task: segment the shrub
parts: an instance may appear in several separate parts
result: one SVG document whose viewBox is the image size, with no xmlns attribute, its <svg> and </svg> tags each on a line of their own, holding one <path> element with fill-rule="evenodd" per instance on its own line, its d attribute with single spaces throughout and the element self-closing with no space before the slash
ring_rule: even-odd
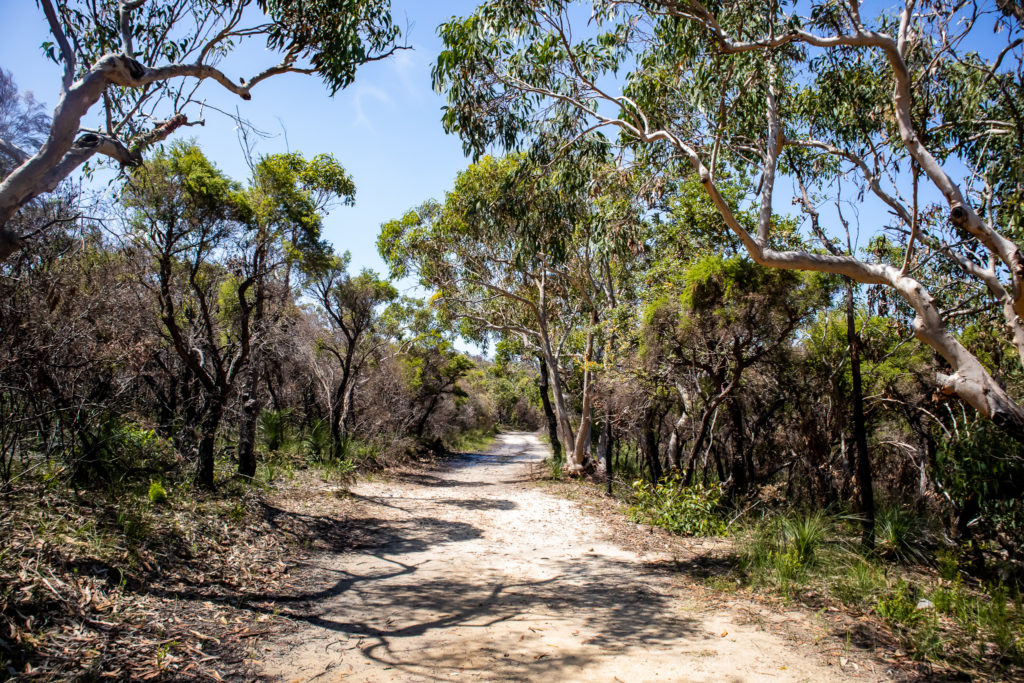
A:
<svg viewBox="0 0 1024 683">
<path fill-rule="evenodd" d="M 327 457 L 331 451 L 332 441 L 329 424 L 327 420 L 317 420 L 307 432 L 303 436 L 301 441 L 303 452 L 314 461 Z"/>
<path fill-rule="evenodd" d="M 268 451 L 272 452 L 280 450 L 288 443 L 290 436 L 290 422 L 293 412 L 290 408 L 283 410 L 264 410 L 259 417 L 259 425 L 260 435 L 264 444 Z"/>
<path fill-rule="evenodd" d="M 825 541 L 828 529 L 828 522 L 824 514 L 820 510 L 810 513 L 790 515 L 783 518 L 780 525 L 783 546 L 791 549 L 795 554 L 800 565 L 805 566 L 811 564 L 815 558 L 815 554 L 820 545 Z"/>
<path fill-rule="evenodd" d="M 798 583 L 805 577 L 807 569 L 816 563 L 820 548 L 824 543 L 830 526 L 828 518 L 820 510 L 809 513 L 799 513 L 763 521 L 752 529 L 741 547 L 740 566 L 749 576 L 753 583 L 772 586 L 788 593 L 794 583 Z"/>
<path fill-rule="evenodd" d="M 939 627 L 939 623 L 934 609 L 918 609 L 919 591 L 901 578 L 889 593 L 877 601 L 876 608 L 877 614 L 892 626 L 916 659 L 921 660 L 935 659 L 940 656 L 945 645 Z"/>
<path fill-rule="evenodd" d="M 106 416 L 90 431 L 81 435 L 82 444 L 74 455 L 73 475 L 80 482 L 90 481 L 94 477 L 103 482 L 123 484 L 126 480 L 142 474 L 172 469 L 176 464 L 176 456 L 170 443 L 157 435 L 155 431 L 128 419 L 117 416 Z"/>
<path fill-rule="evenodd" d="M 163 485 L 157 481 L 152 481 L 148 490 L 148 495 L 149 501 L 153 504 L 160 504 L 166 502 L 167 498 L 167 493 Z"/>
<path fill-rule="evenodd" d="M 928 556 L 925 550 L 928 538 L 927 531 L 921 518 L 906 507 L 900 506 L 884 506 L 877 512 L 875 529 L 877 550 L 882 557 L 893 560 L 897 560 L 905 564 L 926 562 Z"/>
<path fill-rule="evenodd" d="M 717 536 L 726 534 L 727 525 L 720 511 L 720 492 L 717 486 L 705 486 L 701 484 L 682 486 L 679 475 L 675 473 L 663 479 L 653 486 L 639 480 L 633 484 L 635 502 L 630 509 L 630 518 L 635 521 L 660 526 L 675 534 L 694 536 Z"/>
</svg>

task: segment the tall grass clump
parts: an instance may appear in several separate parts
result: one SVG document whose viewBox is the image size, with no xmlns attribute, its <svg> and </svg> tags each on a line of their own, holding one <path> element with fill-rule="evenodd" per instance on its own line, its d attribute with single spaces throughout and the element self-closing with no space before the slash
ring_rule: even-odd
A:
<svg viewBox="0 0 1024 683">
<path fill-rule="evenodd" d="M 762 521 L 750 530 L 741 544 L 739 566 L 753 583 L 779 589 L 785 594 L 790 594 L 796 586 L 804 581 L 808 570 L 819 561 L 822 547 L 826 542 L 832 523 L 822 511 L 809 512 L 796 512 Z"/>
<path fill-rule="evenodd" d="M 893 505 L 886 505 L 877 510 L 875 528 L 876 550 L 883 558 L 906 564 L 923 564 L 928 562 L 929 533 L 925 522 L 922 517 L 905 506 Z"/>
<path fill-rule="evenodd" d="M 275 452 L 283 449 L 291 439 L 291 419 L 294 411 L 290 409 L 282 410 L 264 410 L 259 417 L 258 424 L 260 436 L 264 445 L 269 452 Z"/>
</svg>

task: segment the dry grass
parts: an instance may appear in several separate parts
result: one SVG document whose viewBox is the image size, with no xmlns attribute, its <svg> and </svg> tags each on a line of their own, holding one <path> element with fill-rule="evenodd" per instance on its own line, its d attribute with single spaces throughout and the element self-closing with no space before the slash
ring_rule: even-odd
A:
<svg viewBox="0 0 1024 683">
<path fill-rule="evenodd" d="M 145 487 L 111 497 L 95 492 L 78 494 L 38 483 L 24 485 L 1 501 L 0 521 L 0 681 L 8 677 L 43 681 L 77 679 L 196 679 L 251 678 L 247 658 L 259 635 L 288 626 L 278 602 L 300 581 L 305 552 L 321 543 L 325 532 L 318 521 L 343 517 L 345 502 L 318 490 L 316 474 L 302 471 L 276 490 L 230 482 L 213 495 L 168 486 L 168 501 L 158 504 L 150 503 Z M 317 518 L 292 510 L 306 496 L 317 496 Z"/>
</svg>

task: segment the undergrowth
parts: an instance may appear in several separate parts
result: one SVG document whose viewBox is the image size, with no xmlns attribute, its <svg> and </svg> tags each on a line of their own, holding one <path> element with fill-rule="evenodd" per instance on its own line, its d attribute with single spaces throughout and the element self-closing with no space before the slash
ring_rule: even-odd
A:
<svg viewBox="0 0 1024 683">
<path fill-rule="evenodd" d="M 746 515 L 727 523 L 716 486 L 681 486 L 677 476 L 671 475 L 655 486 L 638 480 L 631 487 L 616 486 L 615 493 L 626 515 L 633 521 L 660 527 L 681 536 L 719 536 L 727 532 L 732 538 L 732 549 L 714 570 L 700 576 L 705 586 L 725 592 L 744 590 L 764 592 L 819 609 L 840 605 L 847 613 L 882 621 L 910 658 L 946 669 L 948 674 L 1024 680 L 1024 596 L 1015 587 L 974 581 L 964 572 L 968 550 L 942 546 L 921 516 L 907 507 L 881 504 L 876 516 L 875 549 L 867 552 L 860 544 L 860 519 L 855 515 L 819 510 L 775 510 L 755 516 Z M 545 461 L 549 480 L 560 479 L 560 464 L 550 458 Z M 603 484 L 595 480 L 592 495 L 603 497 Z"/>
<path fill-rule="evenodd" d="M 486 451 L 493 443 L 497 435 L 498 431 L 496 427 L 470 430 L 455 435 L 447 439 L 444 444 L 449 451 L 458 452 L 479 452 Z"/>
<path fill-rule="evenodd" d="M 290 425 L 287 414 L 267 413 L 261 418 L 258 474 L 252 479 L 238 478 L 230 442 L 219 442 L 214 492 L 195 488 L 191 463 L 152 430 L 125 419 L 120 425 L 104 425 L 106 446 L 85 472 L 81 464 L 33 453 L 22 459 L 0 496 L 0 682 L 11 677 L 27 680 L 98 680 L 102 675 L 127 680 L 195 678 L 220 681 L 222 674 L 245 678 L 246 672 L 220 661 L 232 641 L 242 650 L 247 642 L 232 638 L 254 622 L 270 619 L 277 613 L 269 599 L 282 585 L 299 550 L 338 541 L 343 530 L 330 515 L 295 515 L 276 506 L 269 490 L 286 484 L 305 495 L 318 495 L 315 479 L 347 486 L 358 476 L 409 459 L 412 440 L 383 442 L 347 440 L 338 457 L 332 457 L 322 424 L 302 431 Z M 470 434 L 459 443 L 480 446 L 494 435 Z"/>
<path fill-rule="evenodd" d="M 820 511 L 783 513 L 747 523 L 739 535 L 734 573 L 740 584 L 778 594 L 784 598 L 839 603 L 852 612 L 881 618 L 913 659 L 946 665 L 971 675 L 1020 671 L 1024 664 L 1024 610 L 1019 592 L 1003 586 L 971 582 L 960 572 L 951 550 L 936 554 L 931 550 L 932 536 L 910 512 L 881 509 L 876 527 L 876 550 L 867 552 L 859 545 L 855 518 Z M 935 556 L 937 569 L 924 563 Z"/>
<path fill-rule="evenodd" d="M 690 486 L 683 486 L 678 474 L 673 474 L 653 485 L 639 479 L 633 483 L 634 502 L 629 509 L 629 516 L 634 521 L 662 527 L 675 534 L 691 536 L 720 536 L 726 533 L 727 525 L 720 508 L 720 492 L 717 486 L 706 486 L 700 483 Z"/>
<path fill-rule="evenodd" d="M 286 577 L 289 541 L 269 527 L 258 487 L 224 477 L 234 461 L 222 458 L 218 464 L 225 482 L 215 494 L 194 489 L 188 471 L 177 477 L 170 468 L 161 482 L 144 477 L 121 477 L 102 486 L 72 488 L 53 483 L 67 480 L 62 476 L 23 476 L 7 494 L 0 521 L 0 681 L 10 677 L 26 680 L 97 680 L 103 675 L 126 680 L 188 676 L 210 681 L 230 671 L 209 658 L 223 655 L 230 639 L 224 636 L 264 617 L 257 611 L 240 611 L 228 601 L 229 596 L 273 592 Z"/>
</svg>

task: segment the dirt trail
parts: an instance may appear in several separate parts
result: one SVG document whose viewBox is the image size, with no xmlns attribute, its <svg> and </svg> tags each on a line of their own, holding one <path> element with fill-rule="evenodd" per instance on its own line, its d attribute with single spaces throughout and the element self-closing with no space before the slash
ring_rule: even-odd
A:
<svg viewBox="0 0 1024 683">
<path fill-rule="evenodd" d="M 780 621 L 771 615 L 755 620 L 734 605 L 706 606 L 687 596 L 682 587 L 647 558 L 624 550 L 574 503 L 552 496 L 527 483 L 529 466 L 546 456 L 546 449 L 533 434 L 502 434 L 488 455 L 465 456 L 438 473 L 407 476 L 400 481 L 359 483 L 353 490 L 369 517 L 352 521 L 363 533 L 353 549 L 318 556 L 320 584 L 289 611 L 301 618 L 297 631 L 260 645 L 263 673 L 284 681 L 617 681 L 792 681 L 871 680 L 878 677 L 862 668 L 856 672 L 829 664 L 815 647 L 771 631 Z"/>
</svg>

